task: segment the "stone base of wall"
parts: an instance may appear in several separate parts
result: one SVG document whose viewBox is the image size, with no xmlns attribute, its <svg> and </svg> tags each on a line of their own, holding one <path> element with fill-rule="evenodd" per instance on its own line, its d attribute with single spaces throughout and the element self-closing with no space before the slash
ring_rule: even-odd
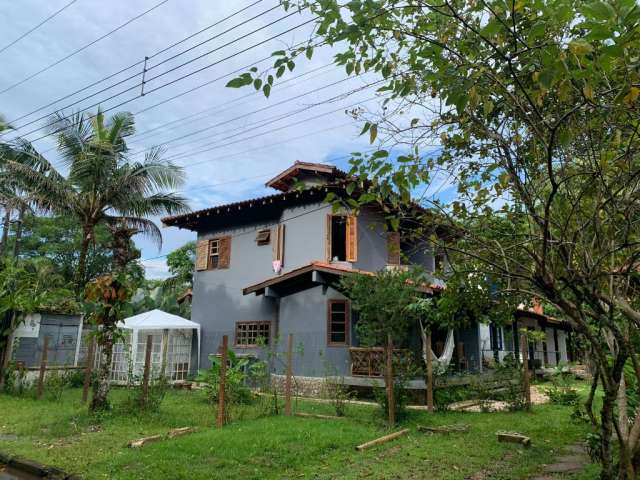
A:
<svg viewBox="0 0 640 480">
<path fill-rule="evenodd" d="M 294 396 L 302 396 L 307 397 L 320 398 L 324 396 L 325 386 L 325 379 L 322 377 L 314 377 L 294 376 L 292 379 L 292 391 Z M 286 381 L 286 375 L 271 374 L 271 381 L 274 388 L 280 393 L 284 393 Z"/>
</svg>

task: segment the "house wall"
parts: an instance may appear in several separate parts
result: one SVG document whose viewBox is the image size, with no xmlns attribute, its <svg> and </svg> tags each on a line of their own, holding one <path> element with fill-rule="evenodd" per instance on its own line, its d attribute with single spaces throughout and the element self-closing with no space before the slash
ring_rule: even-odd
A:
<svg viewBox="0 0 640 480">
<path fill-rule="evenodd" d="M 286 358 L 287 340 L 289 334 L 293 334 L 294 353 L 293 368 L 293 375 L 311 377 L 321 377 L 327 375 L 350 375 L 350 367 L 349 346 L 329 346 L 327 340 L 327 315 L 328 301 L 334 299 L 345 299 L 346 297 L 331 287 L 320 285 L 280 299 L 280 310 L 279 335 L 280 339 L 277 350 L 281 353 L 281 358 Z M 276 373 L 285 373 L 285 362 L 278 362 L 274 365 Z M 353 320 L 350 324 L 350 338 L 354 339 Z"/>
</svg>

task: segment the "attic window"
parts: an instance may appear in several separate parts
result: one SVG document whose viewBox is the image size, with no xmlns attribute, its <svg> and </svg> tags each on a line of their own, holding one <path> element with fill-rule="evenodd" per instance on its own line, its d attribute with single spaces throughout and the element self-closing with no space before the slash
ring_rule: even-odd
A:
<svg viewBox="0 0 640 480">
<path fill-rule="evenodd" d="M 270 242 L 270 235 L 271 231 L 268 229 L 264 229 L 266 230 L 262 230 L 258 231 L 256 238 L 257 245 L 261 246 L 268 245 Z"/>
</svg>

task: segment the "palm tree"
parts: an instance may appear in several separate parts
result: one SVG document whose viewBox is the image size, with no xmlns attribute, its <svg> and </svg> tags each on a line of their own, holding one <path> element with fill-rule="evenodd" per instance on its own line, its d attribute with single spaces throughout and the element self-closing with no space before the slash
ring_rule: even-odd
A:
<svg viewBox="0 0 640 480">
<path fill-rule="evenodd" d="M 173 190 L 183 183 L 184 175 L 182 168 L 162 159 L 162 149 L 155 148 L 146 153 L 144 160 L 135 162 L 129 158 L 126 138 L 134 133 L 134 118 L 129 112 L 118 113 L 107 119 L 99 109 L 97 114 L 89 116 L 83 113 L 65 116 L 59 113 L 53 116 L 49 123 L 51 131 L 57 138 L 58 148 L 68 172 L 66 177 L 41 155 L 33 156 L 38 168 L 10 161 L 9 168 L 19 179 L 22 188 L 29 192 L 38 206 L 52 213 L 75 216 L 82 227 L 83 236 L 75 280 L 76 292 L 80 292 L 86 283 L 86 259 L 96 226 L 100 224 L 107 224 L 114 234 L 115 267 L 119 270 L 128 261 L 126 246 L 122 247 L 124 240 L 127 245 L 132 235 L 139 233 L 147 235 L 161 245 L 161 236 L 158 226 L 147 217 L 185 212 L 188 208 L 185 198 L 166 190 Z"/>
</svg>

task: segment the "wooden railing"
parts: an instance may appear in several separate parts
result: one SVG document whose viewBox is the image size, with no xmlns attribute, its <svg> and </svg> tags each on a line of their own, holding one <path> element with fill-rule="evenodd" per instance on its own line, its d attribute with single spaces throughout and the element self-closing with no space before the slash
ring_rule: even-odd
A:
<svg viewBox="0 0 640 480">
<path fill-rule="evenodd" d="M 381 347 L 353 347 L 349 349 L 351 360 L 351 376 L 376 377 L 382 377 L 384 373 L 385 357 L 385 348 Z M 404 349 L 394 349 L 394 357 L 401 358 L 411 353 Z"/>
</svg>

